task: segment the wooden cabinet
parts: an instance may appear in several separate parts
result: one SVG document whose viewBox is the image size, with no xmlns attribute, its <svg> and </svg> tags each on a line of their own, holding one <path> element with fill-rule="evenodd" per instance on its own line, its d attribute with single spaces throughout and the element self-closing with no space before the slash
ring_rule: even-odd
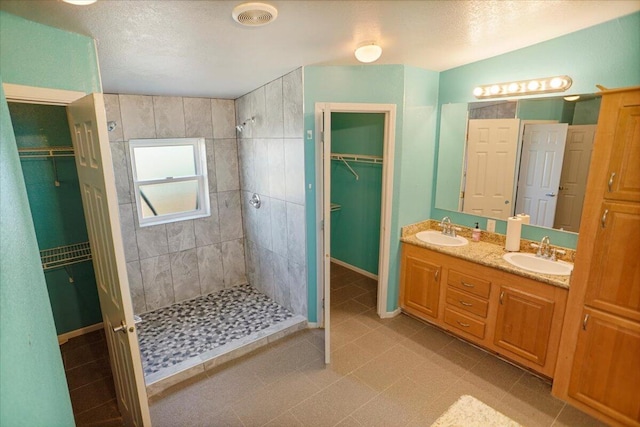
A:
<svg viewBox="0 0 640 427">
<path fill-rule="evenodd" d="M 583 325 L 573 361 L 571 378 L 569 385 L 569 396 L 611 417 L 630 425 L 637 425 L 640 414 L 640 397 L 638 384 L 640 384 L 640 324 L 629 321 L 588 308 L 584 310 Z"/>
<path fill-rule="evenodd" d="M 555 302 L 511 287 L 503 286 L 500 291 L 494 340 L 494 344 L 506 350 L 531 361 L 543 367 L 546 360 Z"/>
<path fill-rule="evenodd" d="M 567 290 L 416 246 L 403 243 L 400 284 L 401 308 L 407 313 L 434 324 L 454 334 L 548 377 L 553 378 L 566 301 Z"/>
<path fill-rule="evenodd" d="M 401 289 L 401 307 L 410 313 L 418 316 L 423 315 L 429 316 L 434 318 L 438 316 L 438 311 L 440 287 L 440 274 L 441 266 L 427 261 L 419 256 L 419 251 L 415 251 L 408 249 L 404 254 L 401 270 L 401 281 L 406 284 Z"/>
<path fill-rule="evenodd" d="M 603 96 L 583 211 L 573 278 L 570 289 L 566 317 L 552 393 L 609 424 L 640 426 L 640 310 L 640 213 L 640 87 L 628 89 L 605 91 Z"/>
</svg>

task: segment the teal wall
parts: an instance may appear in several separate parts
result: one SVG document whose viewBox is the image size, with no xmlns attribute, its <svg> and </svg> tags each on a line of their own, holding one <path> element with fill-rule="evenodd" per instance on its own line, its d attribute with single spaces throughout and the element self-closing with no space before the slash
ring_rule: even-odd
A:
<svg viewBox="0 0 640 427">
<path fill-rule="evenodd" d="M 0 426 L 73 426 L 74 422 L 49 299 L 40 260 L 36 238 L 11 122 L 3 89 L 0 86 L 0 192 L 2 199 L 0 206 Z"/>
<path fill-rule="evenodd" d="M 0 426 L 74 426 L 74 421 L 44 276 L 41 268 L 37 242 L 4 90 L 0 90 L 0 191 L 2 198 L 0 205 Z M 101 89 L 93 39 L 34 23 L 0 11 L 0 82 L 98 93 Z"/>
<path fill-rule="evenodd" d="M 314 110 L 316 102 L 372 103 L 395 104 L 397 108 L 396 115 L 394 174 L 390 238 L 389 282 L 387 304 L 387 311 L 396 310 L 398 303 L 399 241 L 401 225 L 427 218 L 430 214 L 431 191 L 434 168 L 435 131 L 438 88 L 438 73 L 400 65 L 364 65 L 360 66 L 313 66 L 304 68 L 304 91 L 305 129 L 315 135 L 315 123 Z M 305 144 L 305 160 L 307 235 L 307 254 L 309 294 L 309 319 L 312 323 L 317 320 L 316 218 L 315 139 L 306 139 Z"/>
<path fill-rule="evenodd" d="M 331 165 L 331 201 L 340 205 L 341 209 L 331 213 L 331 256 L 339 260 L 373 274 L 378 274 L 380 227 L 380 215 L 382 180 L 382 165 L 352 162 L 348 164 L 358 175 L 358 180 L 342 161 L 332 160 Z M 331 140 L 332 152 L 337 153 L 382 156 L 384 136 L 384 114 L 332 113 L 331 122 Z"/>
<path fill-rule="evenodd" d="M 22 159 L 21 163 L 26 185 L 28 198 L 39 248 L 43 250 L 88 241 L 87 232 L 74 157 L 59 157 L 55 159 L 60 186 L 54 186 L 55 177 L 52 159 Z M 54 317 L 57 333 L 60 334 L 101 322 L 102 319 L 93 267 L 91 261 L 68 266 L 75 282 L 70 283 L 68 273 L 62 268 L 45 271 L 45 277 Z M 9 103 L 9 109 L 18 148 L 60 146 L 72 146 L 65 107 L 17 103 Z"/>
<path fill-rule="evenodd" d="M 573 85 L 564 95 L 596 92 L 596 83 L 610 88 L 640 85 L 640 12 L 639 12 L 532 46 L 488 59 L 442 72 L 440 76 L 440 105 L 451 103 L 464 103 L 476 101 L 472 94 L 473 88 L 481 84 L 566 74 L 573 78 Z M 545 235 L 549 235 L 554 244 L 575 249 L 577 242 L 577 234 L 530 226 L 524 226 L 522 233 L 524 239 L 539 240 Z M 439 219 L 448 214 L 452 221 L 467 226 L 472 226 L 477 220 L 482 228 L 486 230 L 486 218 L 434 208 L 431 211 L 431 218 Z M 497 220 L 496 232 L 506 233 L 506 222 Z"/>
</svg>

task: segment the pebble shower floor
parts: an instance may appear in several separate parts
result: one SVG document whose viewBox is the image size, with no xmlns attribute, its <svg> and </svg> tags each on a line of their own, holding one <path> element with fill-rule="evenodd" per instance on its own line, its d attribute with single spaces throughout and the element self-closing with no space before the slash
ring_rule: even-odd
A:
<svg viewBox="0 0 640 427">
<path fill-rule="evenodd" d="M 249 285 L 242 285 L 211 294 L 182 302 L 141 315 L 142 321 L 138 326 L 138 335 L 145 376 L 155 373 L 233 341 L 246 337 L 251 334 L 293 317 L 292 313 Z"/>
</svg>

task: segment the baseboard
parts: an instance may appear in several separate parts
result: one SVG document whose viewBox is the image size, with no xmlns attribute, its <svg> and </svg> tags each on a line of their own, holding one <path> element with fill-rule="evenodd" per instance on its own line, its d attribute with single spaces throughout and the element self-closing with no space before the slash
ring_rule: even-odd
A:
<svg viewBox="0 0 640 427">
<path fill-rule="evenodd" d="M 391 318 L 395 317 L 401 313 L 401 309 L 399 308 L 396 309 L 396 310 L 389 312 L 388 311 L 386 312 L 381 313 L 380 317 L 383 318 Z"/>
<path fill-rule="evenodd" d="M 93 332 L 103 328 L 103 323 L 101 322 L 96 324 L 88 326 L 75 330 L 58 335 L 58 339 L 59 345 L 66 343 L 69 339 Z"/>
<path fill-rule="evenodd" d="M 310 329 L 316 329 L 321 327 L 319 322 L 307 322 L 307 327 Z"/>
<path fill-rule="evenodd" d="M 356 272 L 372 279 L 377 280 L 378 280 L 378 275 L 369 272 L 339 260 L 332 257 L 331 262 Z"/>
</svg>

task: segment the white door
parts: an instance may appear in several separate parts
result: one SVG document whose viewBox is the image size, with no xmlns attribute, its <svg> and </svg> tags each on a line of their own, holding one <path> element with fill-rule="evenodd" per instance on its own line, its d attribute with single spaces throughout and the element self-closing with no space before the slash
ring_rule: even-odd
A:
<svg viewBox="0 0 640 427">
<path fill-rule="evenodd" d="M 530 214 L 530 224 L 553 228 L 557 202 L 568 124 L 536 124 L 525 126 L 516 200 L 516 212 Z"/>
<path fill-rule="evenodd" d="M 567 137 L 560 182 L 554 228 L 575 232 L 579 232 L 580 221 L 585 194 L 586 186 L 594 140 L 597 125 L 576 125 L 568 127 Z"/>
<path fill-rule="evenodd" d="M 483 216 L 502 219 L 508 218 L 512 211 L 512 198 L 515 175 L 516 157 L 518 141 L 519 119 L 492 119 L 488 120 L 469 120 L 463 212 Z"/>
<path fill-rule="evenodd" d="M 120 231 L 118 206 L 108 138 L 105 108 L 102 94 L 91 94 L 68 105 L 67 110 L 73 143 L 81 193 L 91 247 L 100 303 L 116 389 L 118 405 L 126 426 L 150 426 L 150 417 L 136 329 L 134 325 L 133 311 L 127 276 L 122 237 Z"/>
<path fill-rule="evenodd" d="M 323 216 L 324 220 L 323 225 L 323 253 L 324 285 L 323 307 L 325 338 L 325 363 L 330 364 L 330 281 L 331 276 L 330 272 L 331 256 L 330 254 L 331 242 L 330 224 L 331 184 L 331 112 L 330 109 L 324 111 L 323 116 L 322 130 L 323 146 Z"/>
</svg>

